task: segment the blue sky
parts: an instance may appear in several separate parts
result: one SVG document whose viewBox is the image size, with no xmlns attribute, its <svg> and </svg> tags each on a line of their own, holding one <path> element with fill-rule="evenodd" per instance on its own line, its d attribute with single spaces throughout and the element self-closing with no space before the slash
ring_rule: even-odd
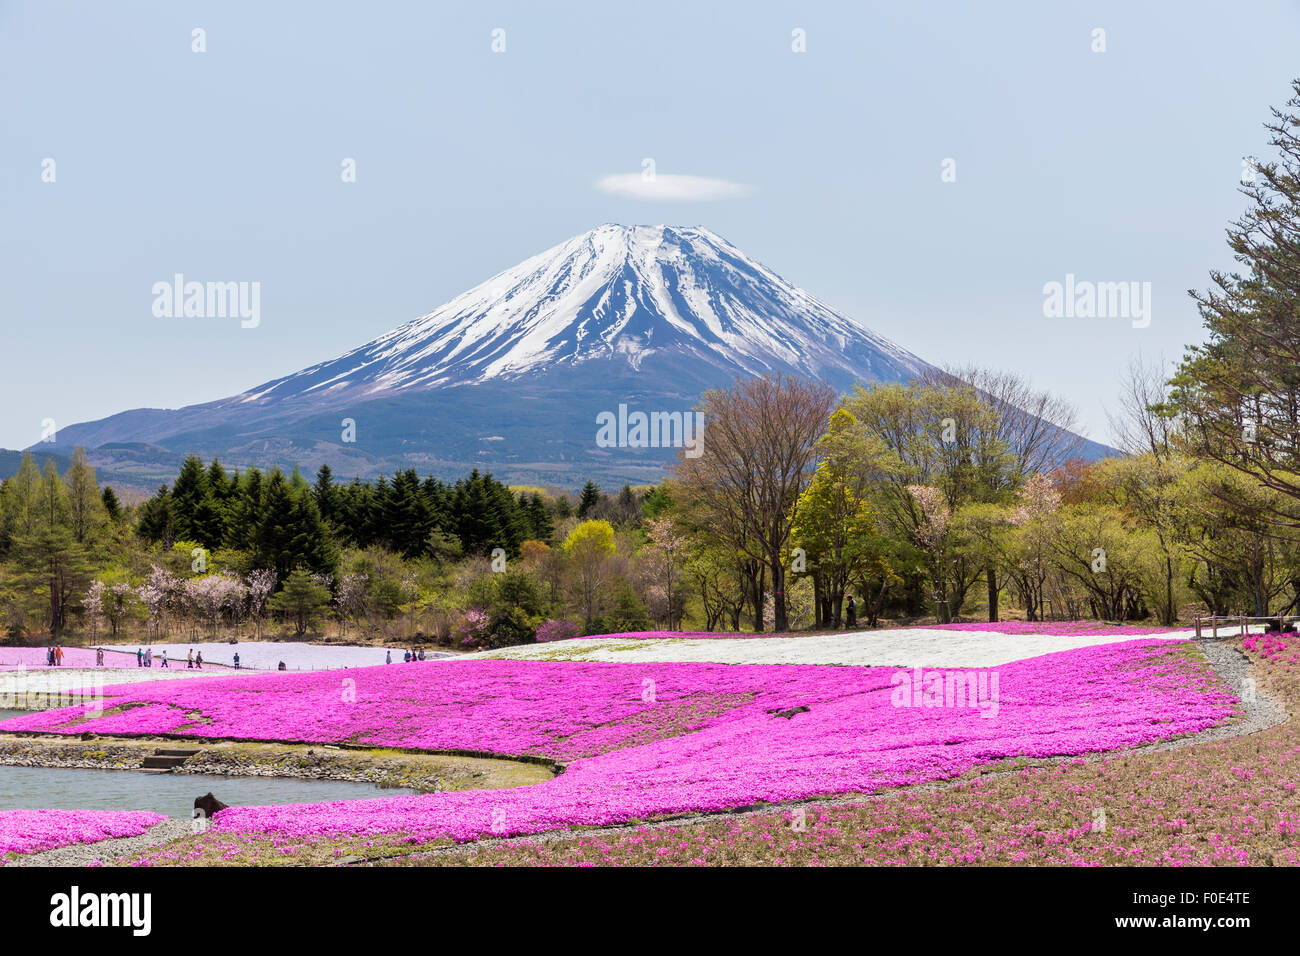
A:
<svg viewBox="0 0 1300 956">
<path fill-rule="evenodd" d="M 0 2 L 0 296 L 5 360 L 0 381 L 0 447 L 23 447 L 39 439 L 42 418 L 68 425 L 134 407 L 174 407 L 223 397 L 358 346 L 530 255 L 603 222 L 703 224 L 838 309 L 935 364 L 972 361 L 1017 370 L 1077 403 L 1090 438 L 1107 438 L 1105 412 L 1131 356 L 1176 358 L 1202 331 L 1186 289 L 1206 286 L 1208 269 L 1231 265 L 1222 232 L 1244 203 L 1237 189 L 1244 154 L 1268 155 L 1261 126 L 1300 70 L 1300 8 L 1294 3 L 471 3 L 86 3 Z M 156 319 L 151 287 L 179 272 L 193 279 L 261 282 L 261 321 Z M 1137 330 L 1125 319 L 1045 318 L 1042 286 L 1071 274 L 1086 280 L 1151 282 L 1152 324 Z M 653 202 L 596 189 L 602 177 L 637 173 L 648 156 L 660 173 L 716 178 L 748 188 L 711 201 Z M 340 181 L 343 159 L 356 159 L 357 182 Z M 191 51 L 193 28 L 205 30 L 206 53 Z M 505 29 L 505 53 L 491 52 L 493 29 Z M 956 159 L 956 182 L 941 181 L 944 159 Z M 791 51 L 794 29 L 806 31 L 806 53 Z M 1093 53 L 1093 29 L 1105 29 L 1106 52 Z M 41 182 L 44 159 L 55 160 L 55 182 Z"/>
</svg>

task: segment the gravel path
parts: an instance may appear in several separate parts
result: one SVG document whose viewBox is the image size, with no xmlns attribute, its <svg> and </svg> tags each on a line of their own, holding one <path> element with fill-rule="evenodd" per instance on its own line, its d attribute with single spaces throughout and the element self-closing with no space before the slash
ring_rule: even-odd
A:
<svg viewBox="0 0 1300 956">
<path fill-rule="evenodd" d="M 123 856 L 139 854 L 189 834 L 191 830 L 191 821 L 186 819 L 167 819 L 151 827 L 139 836 L 111 839 L 90 843 L 76 844 L 21 856 L 5 865 L 9 867 L 26 867 L 89 866 Z"/>
</svg>

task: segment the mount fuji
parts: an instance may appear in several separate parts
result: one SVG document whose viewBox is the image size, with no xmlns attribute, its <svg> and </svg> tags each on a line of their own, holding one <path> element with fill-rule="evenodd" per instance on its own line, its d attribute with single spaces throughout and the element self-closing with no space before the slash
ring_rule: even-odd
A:
<svg viewBox="0 0 1300 956">
<path fill-rule="evenodd" d="M 330 466 L 339 477 L 367 476 L 409 466 L 449 478 L 478 466 L 518 483 L 572 486 L 592 476 L 601 483 L 656 481 L 674 449 L 602 448 L 596 445 L 596 415 L 621 406 L 648 411 L 689 411 L 708 388 L 730 385 L 738 377 L 779 372 L 823 380 L 844 391 L 857 382 L 905 382 L 933 369 L 926 362 L 836 312 L 704 227 L 604 225 L 568 240 L 488 279 L 438 308 L 345 354 L 218 401 L 171 410 L 139 409 L 58 430 L 53 452 L 84 445 L 104 473 L 147 481 L 169 478 L 185 454 L 219 458 L 228 466 Z"/>
</svg>

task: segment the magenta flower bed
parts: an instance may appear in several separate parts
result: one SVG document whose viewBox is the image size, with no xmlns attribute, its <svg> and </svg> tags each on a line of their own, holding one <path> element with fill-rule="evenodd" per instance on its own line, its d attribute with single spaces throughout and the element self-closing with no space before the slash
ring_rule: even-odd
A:
<svg viewBox="0 0 1300 956">
<path fill-rule="evenodd" d="M 1293 652 L 1289 657 L 1281 659 L 1291 663 L 1300 662 L 1296 652 L 1297 645 L 1293 643 L 1297 637 L 1294 633 L 1268 632 L 1263 634 L 1251 634 L 1245 637 L 1242 644 L 1244 649 L 1258 651 L 1265 659 L 1271 659 L 1290 648 Z"/>
<path fill-rule="evenodd" d="M 78 843 L 95 842 L 111 838 L 137 836 L 167 817 L 149 811 L 107 811 L 40 809 L 17 810 L 0 810 L 0 858 L 11 853 L 32 853 Z"/>
<path fill-rule="evenodd" d="M 913 626 L 937 630 L 981 631 L 1013 635 L 1021 634 L 1076 637 L 1091 636 L 1138 636 L 1154 634 L 1166 634 L 1185 629 L 1176 626 L 1112 625 L 1094 621 L 1049 622 L 984 622 L 937 625 L 917 625 Z"/>
<path fill-rule="evenodd" d="M 997 716 L 969 707 L 893 706 L 893 668 L 824 667 L 803 665 L 619 664 L 480 660 L 124 686 L 106 704 L 106 716 L 92 722 L 96 732 L 337 742 L 539 755 L 573 763 L 552 782 L 510 790 L 477 791 L 291 806 L 230 808 L 216 818 L 218 829 L 293 835 L 409 833 L 420 840 L 514 834 L 837 794 L 857 793 L 951 778 L 977 765 L 1015 756 L 1046 757 L 1120 748 L 1207 729 L 1234 713 L 1236 702 L 1204 667 L 1167 652 L 1180 641 L 1140 640 L 1050 654 L 1000 667 Z M 80 707 L 5 720 L 0 728 L 81 733 Z M 800 705 L 811 708 L 790 720 L 770 712 Z"/>
</svg>

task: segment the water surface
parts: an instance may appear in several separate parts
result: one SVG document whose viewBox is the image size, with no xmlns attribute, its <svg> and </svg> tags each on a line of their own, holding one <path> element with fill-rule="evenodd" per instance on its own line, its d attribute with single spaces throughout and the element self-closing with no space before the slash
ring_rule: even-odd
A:
<svg viewBox="0 0 1300 956">
<path fill-rule="evenodd" d="M 0 809 L 54 808 L 59 809 L 148 810 L 174 817 L 191 818 L 194 799 L 211 791 L 217 799 L 230 805 L 302 803 L 373 798 L 415 793 L 410 789 L 382 788 L 370 783 L 192 774 L 159 774 L 123 771 L 65 768 L 39 768 L 0 766 Z"/>
</svg>

